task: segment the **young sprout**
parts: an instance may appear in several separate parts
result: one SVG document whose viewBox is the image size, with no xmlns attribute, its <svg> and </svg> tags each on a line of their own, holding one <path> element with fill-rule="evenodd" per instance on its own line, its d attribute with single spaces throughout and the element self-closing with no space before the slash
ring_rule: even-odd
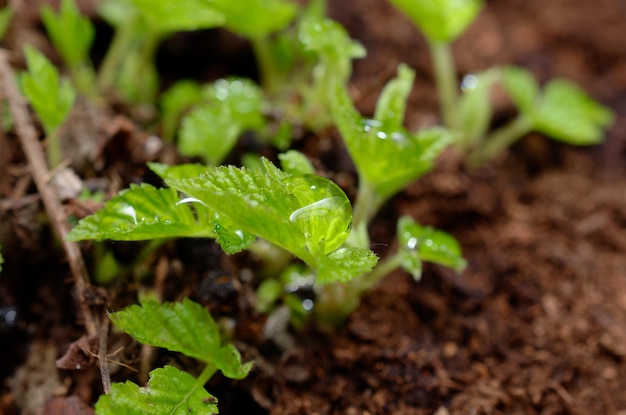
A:
<svg viewBox="0 0 626 415">
<path fill-rule="evenodd" d="M 177 31 L 196 30 L 216 27 L 224 25 L 225 17 L 213 7 L 210 2 L 203 0 L 106 0 L 101 4 L 100 13 L 115 29 L 115 35 L 98 75 L 99 88 L 105 91 L 115 86 L 129 102 L 138 103 L 152 102 L 158 85 L 158 78 L 154 64 L 154 57 L 157 46 L 165 37 Z"/>
<path fill-rule="evenodd" d="M 402 64 L 398 70 L 398 77 L 386 85 L 378 101 L 375 113 L 373 118 L 365 118 L 357 112 L 344 86 L 340 84 L 334 84 L 332 90 L 332 113 L 343 140 L 356 166 L 359 177 L 359 186 L 354 211 L 353 232 L 350 243 L 363 248 L 369 246 L 369 238 L 367 232 L 367 225 L 384 202 L 406 186 L 424 174 L 431 170 L 438 155 L 455 140 L 455 136 L 440 128 L 433 128 L 411 133 L 402 126 L 406 105 L 406 101 L 414 80 L 414 72 Z"/>
<path fill-rule="evenodd" d="M 47 137 L 48 147 L 47 155 L 50 168 L 57 166 L 62 160 L 62 152 L 61 145 L 58 135 L 58 130 L 68 117 L 75 101 L 76 93 L 71 84 L 66 79 L 60 79 L 58 71 L 54 65 L 40 52 L 36 49 L 27 45 L 24 49 L 28 71 L 21 74 L 20 84 L 24 94 L 40 119 Z"/>
<path fill-rule="evenodd" d="M 262 113 L 263 105 L 262 91 L 250 80 L 235 78 L 218 80 L 201 91 L 201 103 L 190 111 L 183 119 L 178 145 L 180 153 L 187 156 L 201 156 L 210 165 L 219 165 L 233 148 L 240 135 L 247 130 L 261 131 L 265 128 L 266 122 Z"/>
<path fill-rule="evenodd" d="M 141 413 L 172 414 L 184 413 L 217 414 L 217 399 L 204 390 L 204 386 L 218 370 L 225 376 L 232 379 L 241 379 L 246 377 L 252 366 L 252 361 L 242 365 L 240 354 L 232 344 L 223 344 L 218 326 L 206 309 L 186 298 L 182 303 L 162 304 L 149 300 L 109 315 L 115 325 L 141 343 L 162 348 L 181 353 L 205 363 L 205 367 L 197 378 L 171 366 L 157 369 L 150 373 L 150 380 L 147 386 L 141 387 L 131 382 L 111 384 L 111 394 L 101 396 L 95 406 L 96 414 L 103 415 L 137 414 Z"/>
<path fill-rule="evenodd" d="M 73 0 L 62 0 L 58 15 L 49 5 L 44 5 L 41 10 L 42 21 L 54 46 L 60 54 L 78 91 L 87 96 L 96 96 L 95 73 L 89 57 L 89 51 L 95 35 L 95 30 L 90 20 L 82 15 Z"/>
<path fill-rule="evenodd" d="M 422 32 L 428 43 L 433 61 L 435 76 L 439 95 L 441 110 L 445 126 L 453 130 L 458 130 L 457 104 L 458 90 L 457 75 L 450 47 L 451 43 L 459 37 L 474 20 L 483 7 L 483 0 L 389 0 L 392 4 L 405 14 Z"/>
<path fill-rule="evenodd" d="M 548 82 L 541 91 L 539 85 L 528 71 L 520 67 L 509 66 L 502 69 L 502 82 L 505 90 L 519 110 L 519 114 L 514 120 L 477 142 L 470 150 L 468 160 L 471 165 L 479 165 L 492 159 L 502 151 L 531 131 L 536 131 L 556 140 L 575 145 L 591 145 L 600 143 L 604 138 L 604 129 L 613 122 L 614 116 L 611 110 L 595 101 L 576 85 L 563 79 L 555 79 Z"/>
</svg>

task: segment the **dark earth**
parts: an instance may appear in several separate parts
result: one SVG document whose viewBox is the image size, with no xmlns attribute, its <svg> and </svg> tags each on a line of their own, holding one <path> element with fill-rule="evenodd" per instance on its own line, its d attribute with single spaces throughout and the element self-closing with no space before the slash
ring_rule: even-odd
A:
<svg viewBox="0 0 626 415">
<path fill-rule="evenodd" d="M 532 133 L 490 165 L 469 172 L 457 164 L 454 154 L 445 153 L 436 169 L 393 199 L 371 225 L 373 247 L 381 256 L 395 249 L 393 229 L 398 215 L 409 214 L 419 222 L 445 229 L 459 240 L 469 265 L 462 274 L 428 265 L 419 283 L 403 272 L 395 272 L 366 297 L 344 327 L 332 332 L 309 328 L 291 334 L 295 345 L 285 351 L 261 335 L 266 317 L 253 312 L 253 288 L 248 275 L 255 265 L 246 254 L 225 258 L 211 242 L 190 240 L 165 243 L 148 263 L 147 279 L 123 278 L 105 289 L 109 309 L 117 310 L 135 301 L 137 292 L 151 286 L 166 300 L 179 300 L 187 296 L 208 306 L 216 318 L 233 323 L 234 341 L 246 360 L 255 359 L 255 368 L 244 381 L 213 379 L 206 388 L 220 399 L 221 414 L 437 414 L 626 414 L 626 41 L 626 2 L 622 0 L 502 0 L 490 1 L 471 29 L 453 47 L 461 74 L 511 62 L 528 68 L 543 82 L 554 77 L 570 78 L 618 115 L 603 144 L 590 148 L 573 148 Z M 0 279 L 0 414 L 89 414 L 102 389 L 98 367 L 86 352 L 83 371 L 57 370 L 55 363 L 84 332 L 63 250 L 54 238 L 15 134 L 0 138 L 0 239 L 5 262 Z M 329 1 L 329 13 L 369 50 L 366 58 L 355 62 L 351 91 L 362 112 L 371 114 L 379 91 L 402 61 L 418 71 L 406 121 L 409 129 L 440 123 L 427 45 L 410 22 L 383 0 Z M 247 44 L 220 30 L 174 36 L 161 45 L 158 64 L 166 83 L 187 75 L 207 80 L 233 73 L 254 75 L 254 65 Z M 95 168 L 89 169 L 89 180 L 112 194 L 132 182 L 152 179 L 142 164 L 156 157 L 141 151 L 147 135 L 134 125 L 133 115 L 115 106 L 97 128 L 101 141 Z M 355 175 L 334 129 L 315 136 L 310 134 L 296 144 L 326 174 L 354 195 Z M 140 376 L 114 362 L 140 369 L 142 349 L 112 329 L 108 339 L 112 381 L 140 380 Z M 16 51 L 24 41 L 33 41 L 51 53 L 30 6 L 19 15 L 4 46 Z M 170 362 L 196 373 L 195 361 L 156 351 L 150 368 Z M 504 98 L 496 99 L 494 124 L 502 124 L 514 114 L 513 106 Z M 139 244 L 110 244 L 121 260 L 137 255 Z M 96 207 L 70 201 L 65 205 L 68 214 L 83 215 Z M 98 39 L 102 49 L 111 35 L 102 24 Z M 171 149 L 164 150 L 160 160 L 177 160 Z M 93 10 L 93 2 L 83 1 L 85 11 Z M 84 244 L 86 258 L 92 248 Z"/>
</svg>

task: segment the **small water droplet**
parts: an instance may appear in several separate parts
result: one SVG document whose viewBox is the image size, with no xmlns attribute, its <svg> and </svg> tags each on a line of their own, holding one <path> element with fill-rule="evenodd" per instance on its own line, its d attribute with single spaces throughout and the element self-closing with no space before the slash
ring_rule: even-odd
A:
<svg viewBox="0 0 626 415">
<path fill-rule="evenodd" d="M 473 92 L 477 87 L 479 81 L 477 76 L 472 74 L 467 74 L 463 79 L 461 85 L 461 90 L 465 93 Z"/>
<path fill-rule="evenodd" d="M 351 222 L 351 205 L 343 190 L 330 180 L 311 174 L 300 174 L 287 177 L 284 182 L 288 190 L 297 200 L 299 207 L 290 213 L 289 220 L 300 228 L 304 236 L 307 250 L 314 254 L 322 246 L 325 253 L 329 253 L 341 246 L 349 234 Z"/>
<path fill-rule="evenodd" d="M 132 220 L 134 224 L 137 224 L 137 215 L 136 211 L 134 207 L 130 205 L 125 205 L 119 209 L 119 213 L 129 216 Z"/>
<path fill-rule="evenodd" d="M 309 311 L 313 310 L 314 304 L 313 300 L 309 299 L 304 299 L 302 302 L 302 306 L 304 310 Z"/>
<path fill-rule="evenodd" d="M 177 206 L 186 203 L 198 203 L 206 207 L 210 207 L 207 204 L 200 200 L 196 198 L 191 197 L 187 197 L 178 201 L 175 205 Z"/>
<path fill-rule="evenodd" d="M 410 237 L 412 238 L 409 238 L 406 244 L 407 248 L 411 250 L 415 250 L 417 248 L 418 244 L 418 239 L 414 237 Z"/>
</svg>

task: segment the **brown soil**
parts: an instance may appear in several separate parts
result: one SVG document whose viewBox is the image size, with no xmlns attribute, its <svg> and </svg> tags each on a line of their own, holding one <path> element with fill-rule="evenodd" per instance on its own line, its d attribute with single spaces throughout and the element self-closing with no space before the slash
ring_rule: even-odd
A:
<svg viewBox="0 0 626 415">
<path fill-rule="evenodd" d="M 185 240 L 162 247 L 152 272 L 173 300 L 188 295 L 211 306 L 215 314 L 236 319 L 236 340 L 245 357 L 257 361 L 249 378 L 236 383 L 218 379 L 207 388 L 219 398 L 222 414 L 571 414 L 626 414 L 626 51 L 623 28 L 626 5 L 618 0 L 587 2 L 580 0 L 491 0 L 470 32 L 454 45 L 459 68 L 465 73 L 504 63 L 520 64 L 532 70 L 542 81 L 557 76 L 569 78 L 616 111 L 618 117 L 604 144 L 584 150 L 553 143 L 538 135 L 529 136 L 492 165 L 470 172 L 460 170 L 447 153 L 436 170 L 395 198 L 372 224 L 373 242 L 381 254 L 395 249 L 391 232 L 398 215 L 409 214 L 422 223 L 443 228 L 457 237 L 470 266 L 461 275 L 430 265 L 418 283 L 402 272 L 392 274 L 366 298 L 344 327 L 332 333 L 309 329 L 293 335 L 296 346 L 285 352 L 261 337 L 264 317 L 250 313 L 251 288 L 236 270 L 248 267 L 246 256 L 222 257 L 209 242 Z M 0 281 L 0 414 L 26 413 L 52 396 L 76 396 L 70 400 L 54 400 L 42 414 L 84 414 L 100 392 L 98 369 L 56 372 L 53 361 L 85 332 L 77 321 L 66 264 L 47 227 L 41 224 L 39 200 L 25 172 L 26 164 L 13 136 L 0 143 L 0 232 L 5 262 Z M 406 124 L 412 129 L 439 122 L 430 64 L 425 43 L 409 22 L 382 0 L 330 2 L 330 13 L 367 47 L 368 56 L 355 64 L 353 90 L 363 112 L 371 112 L 381 86 L 392 75 L 398 62 L 407 62 L 418 74 Z M 146 138 L 125 123 L 109 127 L 109 145 L 103 145 L 101 165 L 118 169 L 123 182 L 146 178 L 142 163 L 151 157 L 139 151 Z M 322 161 L 323 169 L 350 184 L 354 179 L 323 161 L 343 159 L 340 155 L 325 158 L 320 137 L 309 137 L 301 147 Z M 119 307 L 131 300 L 137 287 L 121 282 L 108 291 Z M 496 102 L 496 124 L 512 114 L 512 105 L 502 98 Z M 137 349 L 128 348 L 112 358 L 137 367 Z M 130 244 L 112 244 L 120 258 L 133 255 L 137 248 Z M 113 333 L 109 351 L 129 342 Z M 164 354 L 156 363 L 176 360 L 189 368 L 193 363 Z M 127 370 L 112 374 L 115 381 L 132 376 Z M 175 272 L 183 261 L 185 272 Z M 128 151 L 114 150 L 123 145 Z"/>
</svg>

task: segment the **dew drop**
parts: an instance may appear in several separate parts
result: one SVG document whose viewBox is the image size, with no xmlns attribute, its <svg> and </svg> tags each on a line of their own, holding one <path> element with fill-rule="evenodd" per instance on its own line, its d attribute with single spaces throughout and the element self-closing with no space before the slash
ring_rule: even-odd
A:
<svg viewBox="0 0 626 415">
<path fill-rule="evenodd" d="M 291 212 L 288 220 L 298 226 L 304 236 L 307 250 L 314 255 L 322 244 L 324 253 L 328 253 L 340 247 L 349 235 L 352 215 L 350 202 L 342 189 L 330 180 L 311 174 L 290 175 L 283 181 L 289 191 L 297 200 L 299 207 Z"/>
<path fill-rule="evenodd" d="M 465 93 L 473 92 L 477 87 L 479 82 L 477 76 L 472 74 L 467 74 L 463 79 L 461 85 L 461 90 Z"/>
<path fill-rule="evenodd" d="M 136 211 L 134 207 L 130 205 L 125 205 L 119 209 L 119 213 L 129 216 L 132 220 L 134 224 L 137 224 L 137 215 Z"/>
<path fill-rule="evenodd" d="M 312 310 L 314 306 L 314 302 L 310 299 L 304 299 L 302 302 L 302 308 L 306 311 L 310 311 Z"/>
</svg>

